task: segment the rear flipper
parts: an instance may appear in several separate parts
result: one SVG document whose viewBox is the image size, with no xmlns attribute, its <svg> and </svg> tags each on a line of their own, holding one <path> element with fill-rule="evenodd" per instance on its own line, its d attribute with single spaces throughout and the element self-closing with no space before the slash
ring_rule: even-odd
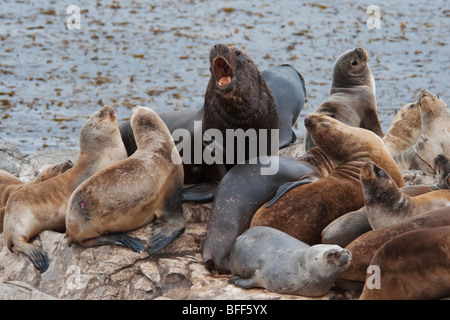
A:
<svg viewBox="0 0 450 320">
<path fill-rule="evenodd" d="M 281 197 L 289 191 L 299 186 L 311 183 L 314 181 L 304 180 L 300 181 L 288 182 L 280 186 L 277 191 L 274 197 L 267 203 L 265 207 L 268 208 L 278 201 Z"/>
<path fill-rule="evenodd" d="M 255 277 L 253 276 L 249 278 L 242 278 L 238 276 L 234 275 L 228 280 L 228 283 L 234 284 L 236 286 L 241 288 L 248 289 L 258 287 L 257 283 L 255 281 Z"/>
<path fill-rule="evenodd" d="M 131 237 L 124 233 L 112 233 L 104 235 L 94 238 L 90 239 L 80 242 L 81 245 L 85 247 L 89 247 L 105 245 L 119 245 L 127 247 L 136 252 L 141 253 L 145 251 L 145 246 L 141 242 L 136 239 Z"/>
<path fill-rule="evenodd" d="M 31 243 L 25 242 L 18 243 L 13 243 L 13 252 L 21 252 L 26 255 L 29 259 L 34 265 L 41 273 L 45 272 L 49 267 L 50 261 L 44 250 L 39 246 Z"/>
</svg>

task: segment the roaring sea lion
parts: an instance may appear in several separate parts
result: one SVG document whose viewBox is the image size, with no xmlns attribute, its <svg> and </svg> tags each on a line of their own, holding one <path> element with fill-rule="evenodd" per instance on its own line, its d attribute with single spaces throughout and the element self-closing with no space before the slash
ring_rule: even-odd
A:
<svg viewBox="0 0 450 320">
<path fill-rule="evenodd" d="M 370 160 L 361 167 L 361 184 L 363 188 L 366 211 L 367 211 L 367 217 L 372 229 L 376 229 L 381 228 L 398 223 L 416 215 L 432 210 L 448 206 L 450 206 L 450 190 L 446 189 L 434 191 L 412 197 L 404 194 L 387 172 Z"/>
<path fill-rule="evenodd" d="M 367 275 L 366 283 L 360 297 L 361 300 L 375 299 L 384 300 L 418 300 L 447 298 L 450 294 L 450 253 L 448 249 L 450 242 L 450 226 L 432 228 L 425 228 L 404 233 L 386 242 L 376 253 L 370 264 L 378 266 L 379 270 L 378 288 L 373 286 L 371 275 Z M 369 289 L 367 282 L 372 282 Z"/>
<path fill-rule="evenodd" d="M 381 165 L 385 165 L 392 174 L 399 185 L 404 186 L 404 181 L 401 172 L 380 138 L 371 131 L 356 127 L 348 126 L 337 120 L 325 115 L 317 113 L 313 113 L 306 116 L 305 125 L 317 144 L 327 157 L 336 164 L 335 170 L 327 176 L 315 182 L 298 187 L 288 192 L 269 208 L 261 207 L 255 214 L 251 222 L 251 226 L 269 226 L 285 232 L 311 245 L 320 243 L 321 232 L 327 225 L 338 217 L 348 212 L 356 210 L 365 205 L 359 176 L 361 167 L 367 160 L 372 160 Z"/>
<path fill-rule="evenodd" d="M 305 102 L 306 89 L 303 77 L 295 68 L 289 65 L 278 66 L 260 73 L 251 59 L 241 50 L 235 47 L 229 47 L 217 43 L 210 51 L 210 66 L 211 76 L 206 90 L 204 107 L 196 109 L 161 113 L 160 115 L 174 137 L 175 142 L 182 156 L 185 175 L 185 184 L 212 183 L 216 186 L 227 171 L 236 162 L 226 165 L 207 165 L 203 160 L 199 162 L 194 161 L 195 152 L 203 152 L 205 146 L 200 146 L 200 150 L 196 150 L 194 145 L 196 129 L 194 122 L 200 123 L 200 129 L 197 133 L 201 144 L 203 135 L 208 129 L 218 129 L 226 138 L 226 129 L 243 130 L 254 129 L 258 135 L 260 129 L 266 129 L 269 143 L 272 130 L 279 128 L 279 146 L 283 147 L 290 143 L 295 137 L 292 128 Z M 183 201 L 212 201 L 215 191 L 194 187 L 183 190 Z M 121 131 L 128 154 L 130 155 L 137 149 L 131 128 L 130 123 L 121 124 Z M 188 132 L 188 137 L 178 135 L 177 129 L 182 129 Z M 276 154 L 276 147 L 271 152 L 270 145 L 265 155 Z M 189 143 L 192 149 L 187 151 Z"/>
<path fill-rule="evenodd" d="M 8 249 L 12 252 L 23 252 L 41 272 L 46 271 L 49 265 L 49 259 L 43 249 L 37 245 L 27 242 L 32 238 L 45 230 L 64 232 L 66 209 L 69 198 L 78 185 L 98 171 L 116 162 L 126 158 L 126 151 L 121 138 L 115 111 L 111 106 L 104 106 L 90 117 L 82 128 L 80 134 L 80 156 L 71 169 L 51 179 L 35 184 L 29 184 L 13 193 L 8 200 L 5 211 L 4 224 L 4 236 Z"/>
<path fill-rule="evenodd" d="M 334 169 L 334 165 L 323 153 L 319 148 L 312 148 L 300 157 L 296 159 L 272 156 L 255 164 L 241 164 L 232 168 L 224 177 L 219 186 L 211 210 L 208 221 L 206 233 L 203 243 L 202 252 L 204 265 L 211 272 L 216 272 L 221 274 L 230 273 L 229 260 L 231 249 L 238 236 L 242 234 L 249 227 L 252 217 L 256 210 L 273 197 L 279 189 L 299 183 L 309 183 L 317 180 L 329 174 Z M 274 174 L 265 174 L 261 171 L 268 168 L 271 163 L 277 163 L 278 167 Z"/>
<path fill-rule="evenodd" d="M 405 150 L 414 145 L 422 132 L 420 118 L 420 113 L 418 101 L 416 101 L 402 107 L 396 114 L 392 120 L 388 129 L 382 139 L 392 156 L 393 156 Z"/>
<path fill-rule="evenodd" d="M 0 169 L 0 233 L 4 232 L 3 231 L 3 225 L 5 208 L 7 201 L 11 194 L 26 185 L 26 183 L 7 172 Z M 29 183 L 33 184 L 45 181 L 65 172 L 73 166 L 73 163 L 69 160 L 63 162 L 46 168 L 41 171 L 35 179 Z"/>
<path fill-rule="evenodd" d="M 383 134 L 378 118 L 376 106 L 375 83 L 373 75 L 367 62 L 368 58 L 367 51 L 361 46 L 343 53 L 334 65 L 332 86 L 329 98 L 318 107 L 315 112 L 324 114 L 336 119 L 350 126 L 364 128 L 372 131 L 382 138 Z M 306 132 L 305 139 L 305 151 L 318 144 L 313 141 L 309 132 Z"/>
<path fill-rule="evenodd" d="M 144 246 L 137 240 L 128 236 L 125 232 L 136 229 L 151 222 L 156 219 L 149 253 L 154 253 L 165 247 L 184 231 L 185 223 L 182 209 L 181 194 L 183 182 L 183 169 L 178 152 L 174 152 L 174 143 L 166 126 L 159 116 L 150 109 L 138 106 L 133 109 L 131 117 L 131 123 L 138 148 L 130 157 L 114 164 L 98 172 L 78 186 L 72 195 L 67 206 L 66 225 L 66 231 L 69 247 L 75 242 L 87 247 L 109 244 L 117 244 L 126 246 L 139 253 L 144 250 Z M 176 156 L 179 161 L 173 161 Z"/>
<path fill-rule="evenodd" d="M 446 103 L 436 95 L 427 90 L 422 90 L 419 95 L 418 101 L 419 105 L 422 131 L 416 143 L 409 148 L 395 155 L 394 158 L 398 164 L 401 170 L 422 170 L 429 173 L 433 173 L 433 162 L 435 157 L 439 154 L 450 154 L 450 109 Z"/>
<path fill-rule="evenodd" d="M 229 282 L 241 288 L 250 288 L 261 287 L 271 291 L 286 294 L 293 294 L 311 297 L 317 297 L 322 296 L 329 291 L 338 275 L 349 266 L 351 259 L 351 252 L 335 245 L 326 245 L 320 244 L 311 246 L 278 230 L 267 227 L 253 227 L 244 232 L 236 241 L 230 256 L 230 264 L 232 276 Z"/>
<path fill-rule="evenodd" d="M 372 228 L 367 217 L 366 206 L 356 211 L 353 211 L 343 215 L 332 222 L 322 231 L 322 243 L 331 244 L 336 244 L 344 247 L 359 236 L 373 229 Z M 405 186 L 399 189 L 406 195 L 413 197 L 433 191 L 444 189 L 450 189 L 450 159 L 444 155 L 440 154 L 435 158 L 434 165 L 434 169 L 439 179 L 439 183 L 427 185 L 415 185 Z"/>
<path fill-rule="evenodd" d="M 345 248 L 352 252 L 352 263 L 349 268 L 339 275 L 340 281 L 345 280 L 364 282 L 366 278 L 368 268 L 374 255 L 383 244 L 401 234 L 414 230 L 428 228 L 432 228 L 450 225 L 450 207 L 446 207 L 439 209 L 429 211 L 396 224 L 383 228 L 372 230 L 360 236 L 350 243 Z"/>
</svg>

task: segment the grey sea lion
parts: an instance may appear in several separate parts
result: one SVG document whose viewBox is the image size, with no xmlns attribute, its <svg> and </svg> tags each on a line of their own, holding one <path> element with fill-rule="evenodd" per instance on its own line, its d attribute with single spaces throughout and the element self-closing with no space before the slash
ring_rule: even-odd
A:
<svg viewBox="0 0 450 320">
<path fill-rule="evenodd" d="M 284 193 L 287 189 L 294 185 L 310 183 L 318 180 L 333 171 L 335 165 L 317 148 L 312 148 L 297 159 L 272 156 L 259 161 L 255 164 L 241 164 L 233 168 L 225 175 L 218 188 L 209 217 L 205 236 L 202 248 L 203 263 L 210 272 L 225 273 L 230 273 L 229 264 L 229 256 L 233 245 L 237 237 L 247 229 L 256 210 L 274 197 L 279 192 Z M 276 163 L 278 169 L 272 174 L 265 174 L 261 171 Z"/>
<path fill-rule="evenodd" d="M 361 46 L 343 53 L 336 62 L 333 71 L 333 80 L 329 98 L 318 107 L 314 112 L 324 114 L 336 119 L 350 126 L 364 128 L 372 131 L 381 138 L 383 134 L 378 118 L 376 106 L 375 83 L 373 75 L 367 62 L 368 58 L 367 51 Z M 309 132 L 306 132 L 305 139 L 305 151 L 316 145 Z"/>
<path fill-rule="evenodd" d="M 237 239 L 230 256 L 230 264 L 232 275 L 229 282 L 239 287 L 248 288 L 262 287 L 274 292 L 312 297 L 322 296 L 329 291 L 338 275 L 349 266 L 351 259 L 351 252 L 336 245 L 327 245 L 321 244 L 310 246 L 293 237 L 273 228 L 260 226 L 251 228 L 246 231 Z"/>
</svg>

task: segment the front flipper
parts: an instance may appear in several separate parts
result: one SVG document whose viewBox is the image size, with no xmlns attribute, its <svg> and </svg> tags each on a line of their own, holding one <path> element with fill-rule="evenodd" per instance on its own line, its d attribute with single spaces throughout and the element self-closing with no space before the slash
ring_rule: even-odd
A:
<svg viewBox="0 0 450 320">
<path fill-rule="evenodd" d="M 136 239 L 131 237 L 124 233 L 112 233 L 104 235 L 94 238 L 90 239 L 80 242 L 81 245 L 87 247 L 106 245 L 119 245 L 127 247 L 136 252 L 141 253 L 145 251 L 145 246 L 141 242 Z"/>
<path fill-rule="evenodd" d="M 213 201 L 216 194 L 217 189 L 218 185 L 209 183 L 204 183 L 196 185 L 190 187 L 184 188 L 182 192 L 182 202 L 194 202 L 207 203 Z"/>
<path fill-rule="evenodd" d="M 255 278 L 254 276 L 247 278 L 242 278 L 238 276 L 234 275 L 228 280 L 228 284 L 229 283 L 241 288 L 248 289 L 258 287 L 257 283 L 255 282 Z"/>
<path fill-rule="evenodd" d="M 314 181 L 307 180 L 303 180 L 301 181 L 287 182 L 279 187 L 274 197 L 267 203 L 265 207 L 268 208 L 278 201 L 281 197 L 289 191 L 299 186 L 311 183 Z"/>
<path fill-rule="evenodd" d="M 41 273 L 45 272 L 49 267 L 50 261 L 44 250 L 40 246 L 33 244 L 25 242 L 19 243 L 13 243 L 14 252 L 18 251 L 24 253 L 34 265 Z"/>
</svg>

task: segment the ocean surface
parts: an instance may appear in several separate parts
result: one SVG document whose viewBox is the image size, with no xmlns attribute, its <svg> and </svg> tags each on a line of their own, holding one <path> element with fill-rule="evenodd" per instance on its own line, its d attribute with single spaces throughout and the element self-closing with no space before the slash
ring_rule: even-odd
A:
<svg viewBox="0 0 450 320">
<path fill-rule="evenodd" d="M 121 1 L 60 1 L 2 0 L 0 4 L 0 137 L 16 145 L 24 155 L 41 150 L 61 148 L 78 149 L 79 131 L 88 117 L 106 103 L 114 107 L 121 122 L 128 120 L 133 105 L 140 105 L 163 111 L 202 107 L 209 76 L 209 50 L 216 42 L 241 47 L 262 70 L 284 63 L 292 64 L 306 79 L 307 101 L 296 126 L 297 135 L 302 136 L 305 131 L 303 120 L 306 114 L 315 110 L 329 95 L 334 63 L 343 52 L 360 45 L 369 52 L 369 64 L 375 77 L 379 119 L 385 132 L 393 116 L 402 106 L 415 100 L 420 89 L 428 89 L 450 102 L 450 2 L 446 0 L 398 1 L 341 1 L 303 2 L 292 0 L 242 1 L 212 0 L 156 1 L 131 0 Z M 369 5 L 377 5 L 380 13 L 379 29 L 369 28 L 367 22 L 374 22 Z M 71 4 L 79 7 L 79 21 L 74 20 L 77 11 L 66 11 Z M 79 22 L 79 29 L 73 28 Z"/>
</svg>

